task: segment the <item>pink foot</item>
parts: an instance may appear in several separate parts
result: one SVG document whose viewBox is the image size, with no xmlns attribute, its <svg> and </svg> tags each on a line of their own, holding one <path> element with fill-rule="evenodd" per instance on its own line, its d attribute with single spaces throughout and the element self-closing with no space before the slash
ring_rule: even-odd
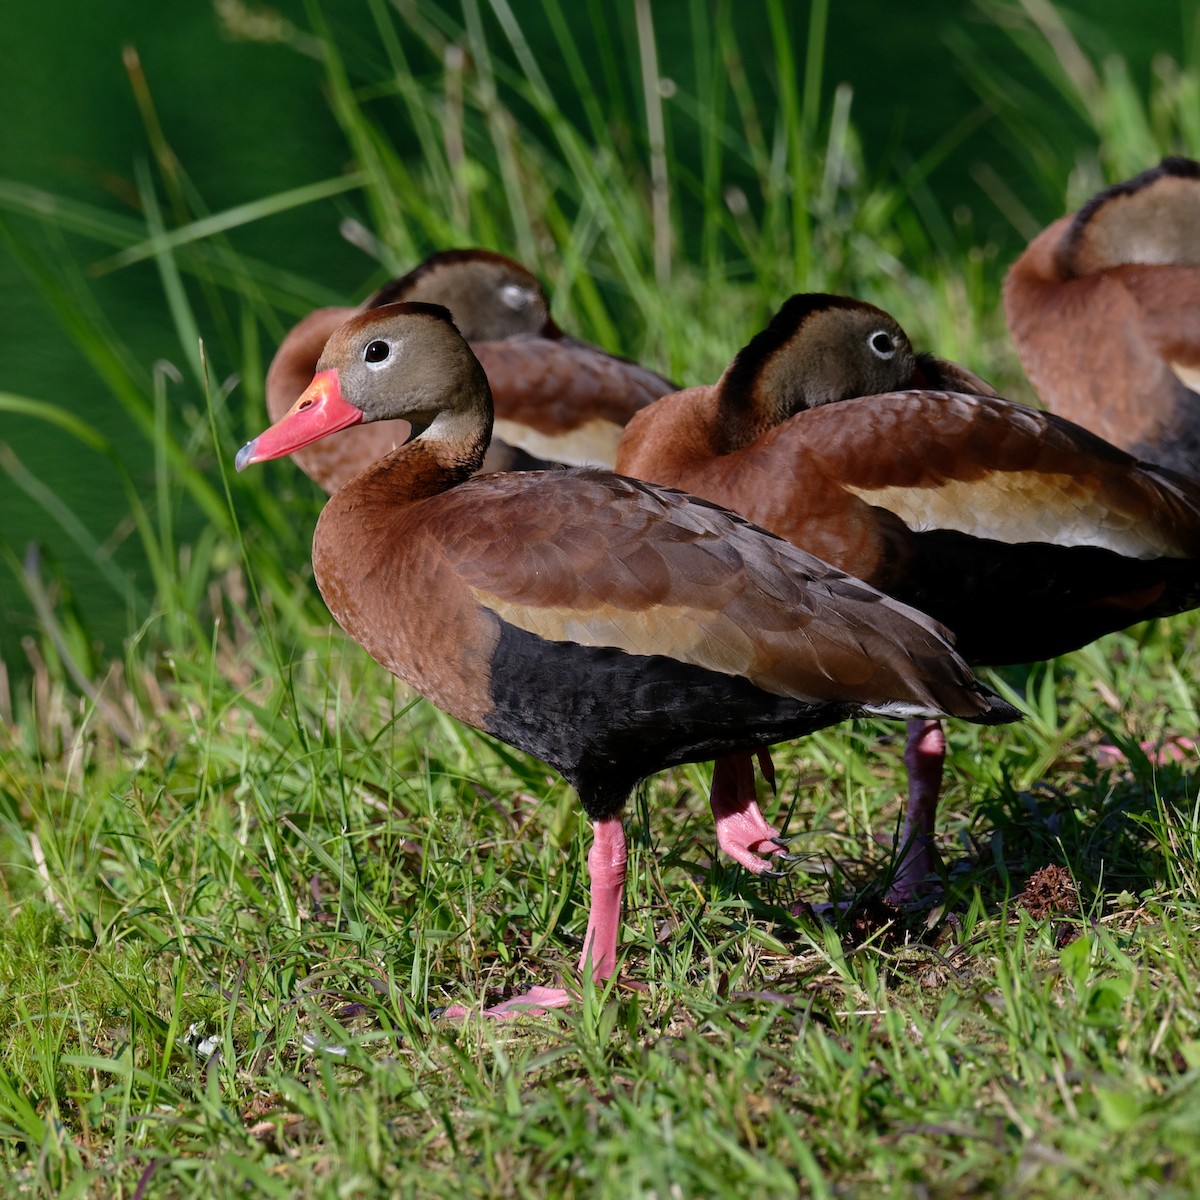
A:
<svg viewBox="0 0 1200 1200">
<path fill-rule="evenodd" d="M 933 844 L 937 806 L 941 787 L 946 746 L 944 734 L 938 720 L 916 719 L 909 721 L 905 758 L 909 781 L 909 798 L 899 840 L 899 860 L 885 898 L 896 905 L 912 901 L 934 872 Z"/>
<path fill-rule="evenodd" d="M 1197 744 L 1193 739 L 1180 735 L 1169 735 L 1161 739 L 1143 741 L 1139 743 L 1140 748 L 1152 765 L 1159 766 L 1180 763 L 1197 751 Z M 1127 757 L 1118 747 L 1102 743 L 1093 750 L 1092 757 L 1100 766 L 1114 766 L 1128 761 Z"/>
<path fill-rule="evenodd" d="M 627 856 L 626 841 L 620 817 L 593 822 L 594 841 L 588 856 L 591 896 L 589 919 L 579 966 L 581 974 L 590 968 L 593 980 L 598 983 L 608 979 L 615 969 Z M 485 1017 L 503 1020 L 524 1016 L 543 1016 L 551 1010 L 569 1006 L 574 997 L 566 989 L 535 986 L 525 993 L 478 1012 Z M 442 1016 L 446 1020 L 459 1021 L 477 1014 L 475 1010 L 456 1004 L 444 1010 Z"/>
<path fill-rule="evenodd" d="M 755 796 L 752 756 L 746 752 L 720 758 L 715 762 L 710 797 L 710 805 L 715 819 L 718 844 L 725 853 L 752 872 L 759 874 L 769 870 L 771 857 L 785 854 L 785 847 L 778 844 L 779 830 L 768 823 L 759 810 Z"/>
<path fill-rule="evenodd" d="M 502 1020 L 523 1016 L 544 1016 L 551 1010 L 566 1007 L 571 1003 L 571 995 L 564 989 L 535 986 L 526 993 L 485 1009 L 476 1011 L 460 1004 L 450 1006 L 443 1011 L 442 1016 L 445 1020 L 460 1021 L 476 1015 Z"/>
</svg>

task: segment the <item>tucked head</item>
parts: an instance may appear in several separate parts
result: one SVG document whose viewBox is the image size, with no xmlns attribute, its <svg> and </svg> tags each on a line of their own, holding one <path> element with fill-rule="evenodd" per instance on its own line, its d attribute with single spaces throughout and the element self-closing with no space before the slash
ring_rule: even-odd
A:
<svg viewBox="0 0 1200 1200">
<path fill-rule="evenodd" d="M 426 303 L 398 303 L 363 312 L 351 318 L 329 337 L 311 385 L 281 419 L 240 450 L 236 468 L 288 454 L 325 436 L 358 423 L 395 419 L 407 420 L 419 434 L 444 415 L 490 413 L 490 394 L 483 370 L 451 320 L 446 308 Z"/>
<path fill-rule="evenodd" d="M 718 385 L 724 397 L 762 403 L 770 396 L 772 408 L 785 409 L 788 414 L 838 400 L 899 390 L 909 385 L 916 371 L 917 357 L 904 331 L 887 313 L 867 303 L 845 297 L 821 294 L 793 295 L 774 316 L 768 326 L 740 351 L 725 371 Z"/>
<path fill-rule="evenodd" d="M 1200 163 L 1184 158 L 1167 158 L 1155 167 L 1096 195 L 1073 217 L 1057 249 L 1057 264 L 1061 278 L 1071 278 L 1100 272 L 1122 264 L 1200 266 Z"/>
<path fill-rule="evenodd" d="M 365 303 L 368 309 L 400 301 L 421 302 L 445 306 L 464 337 L 474 342 L 500 340 L 522 334 L 561 335 L 549 316 L 547 299 L 538 279 L 518 263 L 498 253 L 481 249 L 461 249 L 436 253 L 404 276 L 388 283 Z"/>
</svg>

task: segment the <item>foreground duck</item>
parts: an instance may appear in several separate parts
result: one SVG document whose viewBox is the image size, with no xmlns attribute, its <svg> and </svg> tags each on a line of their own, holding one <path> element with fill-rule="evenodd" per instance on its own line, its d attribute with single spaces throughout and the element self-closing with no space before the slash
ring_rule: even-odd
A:
<svg viewBox="0 0 1200 1200">
<path fill-rule="evenodd" d="M 983 723 L 1011 720 L 1016 713 L 975 681 L 936 622 L 703 500 L 596 470 L 477 475 L 491 434 L 492 412 L 487 378 L 443 308 L 404 302 L 354 316 L 330 338 L 310 387 L 282 419 L 239 452 L 237 468 L 293 452 L 340 428 L 403 418 L 418 434 L 336 492 L 319 517 L 312 559 L 320 591 L 338 623 L 378 661 L 445 711 L 551 764 L 575 787 L 592 824 L 591 905 L 580 968 L 603 980 L 614 971 L 627 851 L 620 812 L 636 782 L 662 768 L 763 746 L 863 713 L 901 717 L 952 715 Z M 568 1003 L 562 988 L 539 988 L 487 1011 L 498 1018 Z"/>
<path fill-rule="evenodd" d="M 265 382 L 269 419 L 280 419 L 310 383 L 328 337 L 351 316 L 402 300 L 444 305 L 483 366 L 491 386 L 496 417 L 493 438 L 481 470 L 536 469 L 552 465 L 613 465 L 621 430 L 634 413 L 653 400 L 675 390 L 675 385 L 652 371 L 564 334 L 550 317 L 547 297 L 536 277 L 515 261 L 485 249 L 463 249 L 435 253 L 407 275 L 389 282 L 357 308 L 334 307 L 315 310 L 290 330 L 274 356 Z M 409 438 L 405 422 L 389 421 L 349 429 L 295 454 L 295 461 L 329 493 Z"/>
<path fill-rule="evenodd" d="M 838 296 L 800 295 L 787 301 L 769 325 L 738 354 L 715 386 L 693 388 L 659 400 L 632 419 L 618 448 L 618 472 L 677 487 L 725 506 L 897 598 L 931 614 L 955 632 L 958 650 L 972 665 L 998 665 L 1050 658 L 1146 618 L 1180 612 L 1200 602 L 1200 484 L 1138 461 L 1063 419 L 1003 400 L 984 382 L 956 364 L 917 353 L 892 317 L 869 304 Z M 933 868 L 931 846 L 946 742 L 936 721 L 913 720 L 906 755 L 911 788 L 890 895 L 896 901 L 910 899 Z M 753 805 L 753 778 L 745 757 L 714 775 L 714 809 Z M 777 831 L 759 817 L 757 851 L 769 857 Z"/>
<path fill-rule="evenodd" d="M 1033 240 L 1008 273 L 1003 294 L 1006 317 L 1016 350 L 1038 395 L 1047 407 L 1143 459 L 1200 477 L 1200 164 L 1185 158 L 1168 158 L 1156 167 L 1096 195 L 1075 214 L 1056 221 Z"/>
</svg>

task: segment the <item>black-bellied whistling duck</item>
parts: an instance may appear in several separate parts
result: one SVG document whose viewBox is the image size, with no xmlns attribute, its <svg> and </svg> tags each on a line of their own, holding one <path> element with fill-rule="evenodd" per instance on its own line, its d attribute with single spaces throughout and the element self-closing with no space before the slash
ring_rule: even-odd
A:
<svg viewBox="0 0 1200 1200">
<path fill-rule="evenodd" d="M 1200 162 L 1170 157 L 1156 167 L 1096 195 L 1075 214 L 1056 221 L 1033 240 L 1008 273 L 1004 289 L 1005 315 L 1016 350 L 1043 404 L 1139 458 L 1200 477 Z"/>
<path fill-rule="evenodd" d="M 493 393 L 496 416 L 492 440 L 482 470 L 535 469 L 553 465 L 613 465 L 620 431 L 634 413 L 654 399 L 675 390 L 675 385 L 648 369 L 565 335 L 550 317 L 547 298 L 537 278 L 513 260 L 484 249 L 463 249 L 436 253 L 406 275 L 389 282 L 357 308 L 333 307 L 314 311 L 293 327 L 277 350 L 266 377 L 266 400 L 271 421 L 283 417 L 310 383 L 327 338 L 352 315 L 398 301 L 423 301 L 445 306 L 484 367 Z M 409 430 L 404 422 L 384 422 L 350 429 L 295 454 L 296 463 L 328 493 L 408 439 Z"/>
<path fill-rule="evenodd" d="M 369 467 L 333 495 L 316 525 L 312 562 L 320 591 L 338 623 L 376 659 L 443 710 L 553 765 L 574 786 L 593 824 L 590 914 L 580 966 L 602 980 L 614 971 L 626 853 L 620 812 L 637 781 L 665 767 L 792 738 L 861 712 L 904 717 L 948 713 L 987 724 L 1014 718 L 1016 712 L 977 683 L 933 621 L 705 501 L 594 469 L 474 475 L 488 445 L 492 416 L 487 378 L 443 308 L 405 302 L 358 315 L 330 337 L 311 385 L 287 415 L 239 452 L 237 467 L 293 452 L 328 433 L 361 423 L 404 418 L 419 432 L 415 439 Z M 494 1017 L 564 1004 L 565 990 L 541 988 L 489 1011 Z"/>
<path fill-rule="evenodd" d="M 739 353 L 715 386 L 692 388 L 657 401 L 631 420 L 618 451 L 618 472 L 677 487 L 720 504 L 937 618 L 956 634 L 958 651 L 973 665 L 998 665 L 1053 657 L 1143 619 L 1182 611 L 1200 602 L 1200 484 L 1136 460 L 1062 418 L 999 399 L 988 385 L 958 365 L 916 353 L 894 319 L 871 305 L 841 297 L 803 294 L 787 301 L 768 326 Z M 890 898 L 908 900 L 932 868 L 931 846 L 946 743 L 937 722 L 912 721 L 906 755 L 911 787 Z M 714 775 L 714 808 L 752 805 L 752 792 L 728 796 L 736 778 L 753 788 L 748 760 Z M 775 830 L 763 821 L 759 834 L 768 853 Z"/>
</svg>

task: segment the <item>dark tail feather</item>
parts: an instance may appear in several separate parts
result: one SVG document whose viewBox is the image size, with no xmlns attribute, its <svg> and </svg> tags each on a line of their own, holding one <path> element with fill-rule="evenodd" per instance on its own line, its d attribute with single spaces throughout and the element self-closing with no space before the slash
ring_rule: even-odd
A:
<svg viewBox="0 0 1200 1200">
<path fill-rule="evenodd" d="M 986 710 L 978 715 L 966 718 L 974 723 L 986 725 L 995 725 L 1015 722 L 1023 717 L 1023 713 L 984 684 L 976 679 L 975 684 L 978 695 L 988 706 Z"/>
</svg>

